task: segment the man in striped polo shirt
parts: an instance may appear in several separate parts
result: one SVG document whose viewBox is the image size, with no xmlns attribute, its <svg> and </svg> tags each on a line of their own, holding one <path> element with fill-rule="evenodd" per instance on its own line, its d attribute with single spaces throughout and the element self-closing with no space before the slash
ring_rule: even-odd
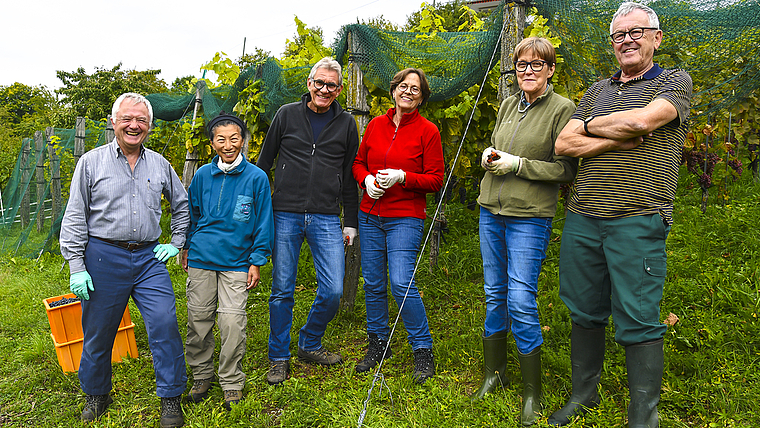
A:
<svg viewBox="0 0 760 428">
<path fill-rule="evenodd" d="M 657 427 L 659 399 L 663 368 L 663 337 L 667 327 L 659 321 L 659 308 L 666 272 L 665 242 L 672 223 L 672 211 L 692 89 L 691 77 L 684 70 L 664 70 L 652 61 L 663 36 L 656 13 L 650 7 L 627 1 L 614 14 L 610 27 L 611 44 L 621 69 L 612 77 L 596 83 L 584 95 L 575 113 L 559 136 L 555 146 L 556 154 L 583 158 L 568 206 L 569 211 L 563 232 L 560 256 L 560 296 L 569 309 L 573 323 L 571 337 L 572 394 L 567 404 L 549 417 L 549 423 L 556 426 L 567 425 L 573 416 L 582 414 L 599 403 L 598 386 L 605 350 L 605 329 L 611 314 L 615 324 L 615 340 L 625 347 L 630 393 L 628 412 L 629 427 Z"/>
</svg>

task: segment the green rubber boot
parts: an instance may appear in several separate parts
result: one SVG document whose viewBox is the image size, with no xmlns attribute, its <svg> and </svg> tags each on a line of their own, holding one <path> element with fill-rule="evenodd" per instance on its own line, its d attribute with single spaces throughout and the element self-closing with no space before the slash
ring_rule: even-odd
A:
<svg viewBox="0 0 760 428">
<path fill-rule="evenodd" d="M 541 347 L 539 346 L 527 354 L 522 354 L 518 352 L 523 382 L 521 421 L 522 426 L 530 426 L 534 424 L 538 418 L 541 408 L 541 396 L 542 392 L 541 379 L 542 375 L 541 370 Z"/>
<path fill-rule="evenodd" d="M 589 409 L 596 407 L 600 401 L 597 388 L 600 380 L 604 357 L 605 347 L 605 328 L 587 329 L 573 323 L 571 336 L 572 394 L 566 405 L 549 417 L 548 423 L 553 426 L 563 426 L 570 423 L 570 418 L 587 413 Z"/>
<path fill-rule="evenodd" d="M 484 380 L 482 386 L 470 397 L 473 401 L 481 399 L 488 393 L 499 387 L 504 387 L 510 383 L 505 373 L 508 359 L 507 348 L 507 331 L 495 333 L 489 336 L 483 336 L 484 374 Z"/>
<path fill-rule="evenodd" d="M 659 340 L 626 346 L 626 363 L 627 367 L 630 399 L 628 410 L 628 428 L 659 428 L 657 405 L 660 399 L 660 394 L 663 372 L 664 360 L 663 339 Z"/>
</svg>

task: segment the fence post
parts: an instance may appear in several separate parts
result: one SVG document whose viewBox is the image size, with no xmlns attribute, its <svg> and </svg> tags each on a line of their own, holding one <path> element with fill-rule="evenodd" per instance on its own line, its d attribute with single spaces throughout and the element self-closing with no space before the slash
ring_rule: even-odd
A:
<svg viewBox="0 0 760 428">
<path fill-rule="evenodd" d="M 36 186 L 37 208 L 36 220 L 37 232 L 41 232 L 44 225 L 44 207 L 45 203 L 44 200 L 45 188 L 44 165 L 45 156 L 44 149 L 45 138 L 42 131 L 35 131 L 35 154 L 37 158 L 36 167 Z"/>
<path fill-rule="evenodd" d="M 22 175 L 21 184 L 24 194 L 21 201 L 21 205 L 19 209 L 22 229 L 26 228 L 29 222 L 30 201 L 29 190 L 28 188 L 30 179 L 30 168 L 28 164 L 31 150 L 30 147 L 31 142 L 29 138 L 24 138 L 22 141 L 22 149 L 20 166 L 22 170 Z"/>
<path fill-rule="evenodd" d="M 84 117 L 77 117 L 76 120 L 75 134 L 74 149 L 73 153 L 75 161 L 75 165 L 84 153 L 85 145 L 85 141 L 86 125 Z"/>
<path fill-rule="evenodd" d="M 182 178 L 182 181 L 185 189 L 188 189 L 195 174 L 198 168 L 199 156 L 197 150 L 187 150 L 186 155 Z M 196 87 L 196 97 L 191 125 L 194 124 L 199 107 L 202 102 L 202 92 L 200 87 Z"/>
<path fill-rule="evenodd" d="M 501 44 L 501 53 L 500 70 L 502 77 L 499 81 L 498 97 L 500 105 L 503 100 L 518 91 L 517 80 L 515 74 L 502 74 L 513 69 L 512 57 L 516 45 L 522 40 L 526 22 L 525 6 L 521 4 L 506 4 L 504 11 L 504 21 L 508 27 L 504 34 Z"/>
<path fill-rule="evenodd" d="M 115 134 L 112 121 L 111 120 L 111 115 L 107 115 L 107 122 L 104 136 L 105 138 L 104 144 L 107 144 L 112 142 L 115 136 Z"/>
<path fill-rule="evenodd" d="M 348 68 L 348 83 L 347 106 L 355 118 L 360 136 L 361 136 L 370 120 L 369 113 L 369 106 L 367 102 L 368 90 L 363 82 L 363 73 L 359 67 L 363 58 L 362 48 L 354 36 L 348 33 L 350 49 Z M 343 291 L 340 308 L 352 312 L 355 302 L 358 286 L 361 263 L 361 258 L 359 248 L 361 238 L 357 236 L 352 246 L 346 246 L 345 255 L 345 267 Z M 361 196 L 361 192 L 358 188 L 359 196 Z"/>
<path fill-rule="evenodd" d="M 54 128 L 48 126 L 45 131 L 48 143 L 48 151 L 50 162 L 51 191 L 52 199 L 52 206 L 51 221 L 54 225 L 61 213 L 61 201 L 62 197 L 61 190 L 60 163 L 60 159 L 55 147 L 52 143 L 52 138 L 54 135 Z"/>
</svg>

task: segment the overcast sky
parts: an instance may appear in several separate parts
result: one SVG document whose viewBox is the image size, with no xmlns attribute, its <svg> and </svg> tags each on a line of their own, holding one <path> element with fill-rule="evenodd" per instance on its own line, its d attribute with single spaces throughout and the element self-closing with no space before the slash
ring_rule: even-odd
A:
<svg viewBox="0 0 760 428">
<path fill-rule="evenodd" d="M 56 69 L 71 72 L 82 66 L 89 75 L 98 67 L 112 68 L 121 61 L 123 69 L 161 69 L 160 77 L 170 85 L 176 77 L 201 76 L 200 67 L 220 51 L 235 59 L 243 53 L 244 39 L 246 52 L 251 54 L 256 46 L 270 52 L 274 57 L 281 57 L 287 39 L 293 39 L 296 33 L 295 15 L 309 27 L 322 27 L 327 47 L 332 44 L 341 26 L 381 16 L 401 26 L 405 24 L 408 16 L 421 8 L 422 0 L 341 0 L 319 1 L 294 0 L 212 1 L 127 0 L 119 1 L 85 0 L 66 1 L 54 0 L 20 0 L 4 2 L 0 32 L 0 87 L 18 82 L 31 86 L 43 85 L 52 90 L 61 86 L 56 76 Z"/>
</svg>

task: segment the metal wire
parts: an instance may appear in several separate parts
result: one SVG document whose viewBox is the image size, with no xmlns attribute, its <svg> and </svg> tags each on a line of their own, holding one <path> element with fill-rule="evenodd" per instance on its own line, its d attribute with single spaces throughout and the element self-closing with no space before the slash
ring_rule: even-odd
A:
<svg viewBox="0 0 760 428">
<path fill-rule="evenodd" d="M 507 27 L 507 22 L 505 21 L 496 44 L 481 84 L 471 112 L 470 118 L 468 120 L 452 165 L 456 165 L 462 151 L 465 139 L 471 123 L 474 117 L 476 109 L 495 57 L 500 45 L 504 32 Z M 390 332 L 385 349 L 382 355 L 386 355 L 401 315 L 402 310 L 407 298 L 409 290 L 416 276 L 424 251 L 432 233 L 433 227 L 435 222 L 432 222 L 418 255 L 413 272 Z M 372 383 L 368 391 L 367 397 L 363 403 L 363 408 L 359 416 L 357 423 L 357 428 L 361 428 L 367 412 L 372 393 L 378 379 L 381 379 L 381 388 L 385 385 L 385 381 L 381 371 L 384 359 L 380 359 L 374 374 Z M 441 191 L 441 197 L 438 202 L 433 218 L 437 218 L 443 202 L 446 189 L 449 187 L 453 176 L 450 173 Z"/>
</svg>

